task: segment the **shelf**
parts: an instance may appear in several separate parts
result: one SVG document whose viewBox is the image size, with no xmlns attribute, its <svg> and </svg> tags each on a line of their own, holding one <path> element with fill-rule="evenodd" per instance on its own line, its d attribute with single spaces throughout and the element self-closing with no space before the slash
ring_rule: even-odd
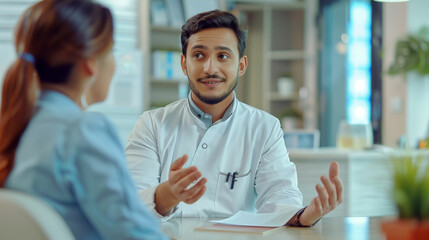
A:
<svg viewBox="0 0 429 240">
<path fill-rule="evenodd" d="M 283 95 L 276 92 L 271 92 L 270 96 L 270 100 L 273 101 L 296 101 L 300 98 L 299 97 L 297 93 L 292 95 Z"/>
<path fill-rule="evenodd" d="M 181 28 L 177 28 L 168 26 L 161 26 L 151 25 L 151 29 L 152 31 L 163 32 L 178 34 L 182 33 L 181 32 Z"/>
<path fill-rule="evenodd" d="M 138 107 L 134 107 L 114 106 L 107 106 L 102 103 L 98 103 L 98 104 L 91 105 L 88 109 L 88 111 L 101 112 L 111 115 L 118 115 L 126 117 L 131 116 L 140 115 L 142 111 L 142 109 Z"/>
<path fill-rule="evenodd" d="M 277 9 L 304 9 L 305 7 L 305 3 L 300 1 L 292 0 L 284 1 L 286 0 L 264 0 L 266 1 L 258 0 L 233 0 L 236 4 L 236 8 L 239 10 L 246 11 L 256 11 L 261 10 L 262 7 L 266 6 Z"/>
<path fill-rule="evenodd" d="M 188 84 L 186 83 L 188 83 L 186 79 L 167 79 L 151 78 L 153 79 L 149 82 L 152 84 L 170 84 L 174 85 L 184 83 Z"/>
<path fill-rule="evenodd" d="M 150 49 L 153 50 L 166 50 L 180 52 L 181 54 L 181 44 L 180 39 L 181 29 L 165 26 L 166 27 L 160 26 L 152 26 L 151 28 L 150 39 Z"/>
<path fill-rule="evenodd" d="M 305 52 L 302 50 L 284 50 L 282 51 L 272 51 L 267 53 L 267 58 L 271 60 L 303 60 L 305 57 Z"/>
</svg>

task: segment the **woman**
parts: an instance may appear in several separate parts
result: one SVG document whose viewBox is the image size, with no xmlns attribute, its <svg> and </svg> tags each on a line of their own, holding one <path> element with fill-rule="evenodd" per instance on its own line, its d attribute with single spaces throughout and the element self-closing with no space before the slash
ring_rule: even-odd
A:
<svg viewBox="0 0 429 240">
<path fill-rule="evenodd" d="M 83 111 L 86 106 L 86 100 L 90 104 L 102 101 L 106 98 L 114 69 L 114 58 L 112 54 L 113 36 L 113 28 L 112 15 L 107 8 L 88 0 L 44 0 L 35 4 L 24 13 L 18 25 L 15 44 L 19 57 L 7 72 L 4 81 L 1 106 L 0 129 L 0 186 L 33 194 L 43 199 L 61 214 L 77 239 L 166 239 L 160 231 L 156 218 L 144 208 L 138 198 L 136 189 L 129 175 L 120 141 L 111 123 L 102 115 Z"/>
</svg>

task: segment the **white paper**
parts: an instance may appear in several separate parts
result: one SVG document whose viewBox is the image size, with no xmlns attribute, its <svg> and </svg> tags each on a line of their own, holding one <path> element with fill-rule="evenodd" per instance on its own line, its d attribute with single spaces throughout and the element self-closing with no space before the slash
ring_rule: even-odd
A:
<svg viewBox="0 0 429 240">
<path fill-rule="evenodd" d="M 280 227 L 285 225 L 296 213 L 300 208 L 293 206 L 290 207 L 286 208 L 281 211 L 277 211 L 274 213 L 251 213 L 244 211 L 239 211 L 231 217 L 221 220 L 214 220 L 210 222 L 232 225 L 248 226 L 269 227 Z"/>
</svg>

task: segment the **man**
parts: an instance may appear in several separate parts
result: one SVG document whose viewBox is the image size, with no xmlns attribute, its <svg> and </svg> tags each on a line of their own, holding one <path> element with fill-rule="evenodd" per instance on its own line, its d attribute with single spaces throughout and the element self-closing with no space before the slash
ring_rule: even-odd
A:
<svg viewBox="0 0 429 240">
<path fill-rule="evenodd" d="M 290 225 L 299 226 L 311 226 L 324 215 L 334 209 L 342 200 L 342 184 L 338 174 L 338 164 L 334 162 L 330 165 L 329 177 L 321 176 L 323 185 L 317 184 L 316 189 L 318 194 L 307 208 L 302 208 L 302 195 L 298 189 L 295 165 L 289 161 L 279 121 L 267 113 L 249 106 L 237 100 L 233 91 L 238 82 L 238 78 L 245 73 L 247 66 L 247 58 L 244 54 L 248 34 L 239 29 L 237 19 L 230 13 L 216 10 L 199 14 L 188 20 L 183 26 L 181 36 L 182 50 L 181 63 L 183 72 L 188 78 L 191 91 L 187 99 L 181 99 L 165 107 L 143 113 L 130 136 L 126 151 L 129 166 L 142 200 L 160 216 L 169 217 L 176 215 L 184 217 L 229 217 L 239 210 L 262 213 L 277 212 L 292 206 L 298 211 L 293 218 L 284 220 Z"/>
</svg>

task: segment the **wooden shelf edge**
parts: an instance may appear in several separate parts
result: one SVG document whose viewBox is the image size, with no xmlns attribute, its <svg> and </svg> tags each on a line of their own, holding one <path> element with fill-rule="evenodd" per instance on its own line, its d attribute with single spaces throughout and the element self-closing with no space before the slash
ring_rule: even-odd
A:
<svg viewBox="0 0 429 240">
<path fill-rule="evenodd" d="M 305 7 L 305 2 L 294 1 L 268 0 L 262 2 L 259 0 L 235 0 L 237 10 L 246 11 L 258 11 L 262 10 L 266 6 L 270 7 L 274 9 L 304 9 Z"/>
<path fill-rule="evenodd" d="M 188 81 L 187 80 L 175 79 L 171 79 L 161 78 L 163 79 L 157 78 L 151 78 L 151 79 L 150 83 L 157 84 L 177 84 L 186 83 L 187 85 Z"/>
<path fill-rule="evenodd" d="M 151 25 L 151 30 L 154 31 L 158 31 L 174 33 L 181 33 L 181 28 L 179 28 L 168 26 L 163 26 Z"/>
<path fill-rule="evenodd" d="M 298 94 L 288 95 L 283 95 L 276 92 L 271 92 L 270 95 L 270 100 L 273 101 L 295 101 L 299 100 Z"/>
<path fill-rule="evenodd" d="M 275 60 L 303 60 L 305 57 L 305 52 L 302 50 L 282 50 L 278 51 L 271 51 L 267 53 L 267 55 L 268 59 Z"/>
</svg>

